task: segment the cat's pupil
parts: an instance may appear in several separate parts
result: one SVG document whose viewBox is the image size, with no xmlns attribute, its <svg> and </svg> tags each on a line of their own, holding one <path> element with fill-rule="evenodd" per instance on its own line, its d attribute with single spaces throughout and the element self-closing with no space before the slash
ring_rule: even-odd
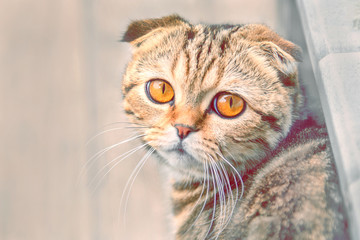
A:
<svg viewBox="0 0 360 240">
<path fill-rule="evenodd" d="M 231 96 L 230 101 L 230 108 L 232 108 L 233 104 L 233 98 Z"/>
<path fill-rule="evenodd" d="M 163 82 L 162 89 L 162 94 L 166 93 L 165 92 L 165 84 Z"/>
</svg>

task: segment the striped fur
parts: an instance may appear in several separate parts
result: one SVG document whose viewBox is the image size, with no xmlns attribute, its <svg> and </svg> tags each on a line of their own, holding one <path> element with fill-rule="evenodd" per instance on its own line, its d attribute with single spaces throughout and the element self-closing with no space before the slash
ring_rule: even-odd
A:
<svg viewBox="0 0 360 240">
<path fill-rule="evenodd" d="M 340 236 L 346 238 L 345 219 L 339 186 L 327 137 L 322 128 L 310 120 L 301 120 L 300 113 L 302 102 L 297 75 L 297 63 L 301 58 L 301 51 L 296 45 L 283 39 L 264 25 L 193 25 L 178 16 L 174 15 L 169 17 L 132 22 L 123 39 L 133 45 L 133 55 L 125 73 L 122 86 L 125 111 L 131 120 L 144 126 L 141 130 L 144 135 L 143 140 L 156 150 L 156 154 L 170 176 L 175 232 L 176 239 L 332 239 Z M 229 92 L 241 96 L 246 102 L 245 110 L 238 117 L 227 119 L 216 114 L 211 107 L 214 97 L 221 92 Z M 150 100 L 146 92 L 145 84 L 152 79 L 166 80 L 172 87 L 176 96 L 171 104 L 157 104 Z M 193 130 L 185 139 L 180 140 L 175 125 L 186 126 Z"/>
</svg>

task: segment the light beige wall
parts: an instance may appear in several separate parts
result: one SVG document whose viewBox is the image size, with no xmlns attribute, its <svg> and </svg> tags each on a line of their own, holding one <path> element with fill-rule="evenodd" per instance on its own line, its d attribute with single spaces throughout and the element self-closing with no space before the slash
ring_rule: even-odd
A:
<svg viewBox="0 0 360 240">
<path fill-rule="evenodd" d="M 0 135 L 0 157 L 1 161 L 0 172 L 0 239 L 12 240 L 29 239 L 89 239 L 90 234 L 88 221 L 90 213 L 87 209 L 88 201 L 83 189 L 76 189 L 73 183 L 81 162 L 86 156 L 82 143 L 85 139 L 87 129 L 91 127 L 87 125 L 86 83 L 83 75 L 86 70 L 83 62 L 81 26 L 79 19 L 82 5 L 71 0 L 59 1 L 49 1 L 45 0 L 29 1 L 2 1 L 0 5 L 0 113 L 1 122 Z"/>
<path fill-rule="evenodd" d="M 178 13 L 193 22 L 232 23 L 264 22 L 275 28 L 275 0 L 238 0 L 128 1 L 119 0 L 95 1 L 3 0 L 0 4 L 0 181 L 0 240 L 85 239 L 120 239 L 169 239 L 165 233 L 168 232 L 165 201 L 160 178 L 153 159 L 149 160 L 135 182 L 127 209 L 127 228 L 125 232 L 116 225 L 120 201 L 125 183 L 143 153 L 138 153 L 112 170 L 103 180 L 94 193 L 94 177 L 103 166 L 121 153 L 139 145 L 136 141 L 116 148 L 85 171 L 77 185 L 82 166 L 96 152 L 127 137 L 132 131 L 119 130 L 104 134 L 86 146 L 86 140 L 103 129 L 104 124 L 125 120 L 121 108 L 120 82 L 125 65 L 130 56 L 128 44 L 117 42 L 130 20 Z M 118 124 L 105 127 L 109 129 L 123 126 Z"/>
</svg>

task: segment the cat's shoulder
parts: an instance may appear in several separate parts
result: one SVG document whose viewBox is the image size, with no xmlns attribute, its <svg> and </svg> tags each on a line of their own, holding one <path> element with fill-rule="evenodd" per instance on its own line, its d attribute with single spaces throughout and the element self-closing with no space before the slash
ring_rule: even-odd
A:
<svg viewBox="0 0 360 240">
<path fill-rule="evenodd" d="M 279 143 L 277 148 L 270 154 L 263 165 L 258 170 L 253 182 L 261 181 L 269 187 L 277 185 L 281 185 L 281 183 L 286 182 L 299 188 L 304 188 L 314 183 L 311 188 L 315 187 L 315 183 L 325 184 L 326 180 L 336 173 L 330 143 L 325 125 L 320 124 L 310 117 L 304 120 L 300 120 L 294 123 L 288 135 Z"/>
<path fill-rule="evenodd" d="M 245 214 L 245 218 L 252 219 L 247 223 L 249 236 L 258 236 L 250 233 L 260 229 L 273 229 L 273 234 L 282 239 L 293 234 L 309 239 L 317 239 L 321 236 L 327 236 L 329 240 L 336 236 L 344 236 L 344 221 L 341 217 L 344 212 L 341 206 L 341 197 L 336 189 L 340 189 L 326 128 L 310 118 L 295 123 L 287 137 L 282 141 L 269 159 L 254 174 L 248 194 L 244 200 L 248 210 Z M 273 228 L 268 225 L 276 223 L 277 229 Z M 340 217 L 334 219 L 335 214 Z"/>
</svg>

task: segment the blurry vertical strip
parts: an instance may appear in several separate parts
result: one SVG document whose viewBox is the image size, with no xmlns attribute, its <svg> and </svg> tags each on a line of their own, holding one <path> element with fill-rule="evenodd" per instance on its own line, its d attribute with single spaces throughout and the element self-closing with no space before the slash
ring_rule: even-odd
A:
<svg viewBox="0 0 360 240">
<path fill-rule="evenodd" d="M 83 12 L 81 13 L 82 21 L 82 45 L 84 68 L 84 74 L 86 89 L 86 100 L 88 128 L 87 131 L 87 139 L 96 134 L 99 128 L 98 109 L 99 98 L 98 93 L 97 74 L 98 76 L 96 65 L 97 57 L 98 53 L 97 48 L 95 12 L 94 5 L 94 0 L 83 0 L 81 3 Z M 99 221 L 100 217 L 100 199 L 98 194 L 91 194 L 92 190 L 90 189 L 90 185 L 87 184 L 88 188 L 87 190 L 89 203 L 89 208 L 90 224 L 89 229 L 90 233 L 84 234 L 91 236 L 91 239 L 101 239 L 101 225 Z M 97 169 L 99 168 L 97 160 L 92 168 L 87 169 L 86 176 L 83 183 L 87 183 L 93 179 L 96 174 Z M 93 154 L 93 150 L 99 149 L 99 140 L 93 141 L 87 146 L 86 159 L 89 159 Z"/>
</svg>

